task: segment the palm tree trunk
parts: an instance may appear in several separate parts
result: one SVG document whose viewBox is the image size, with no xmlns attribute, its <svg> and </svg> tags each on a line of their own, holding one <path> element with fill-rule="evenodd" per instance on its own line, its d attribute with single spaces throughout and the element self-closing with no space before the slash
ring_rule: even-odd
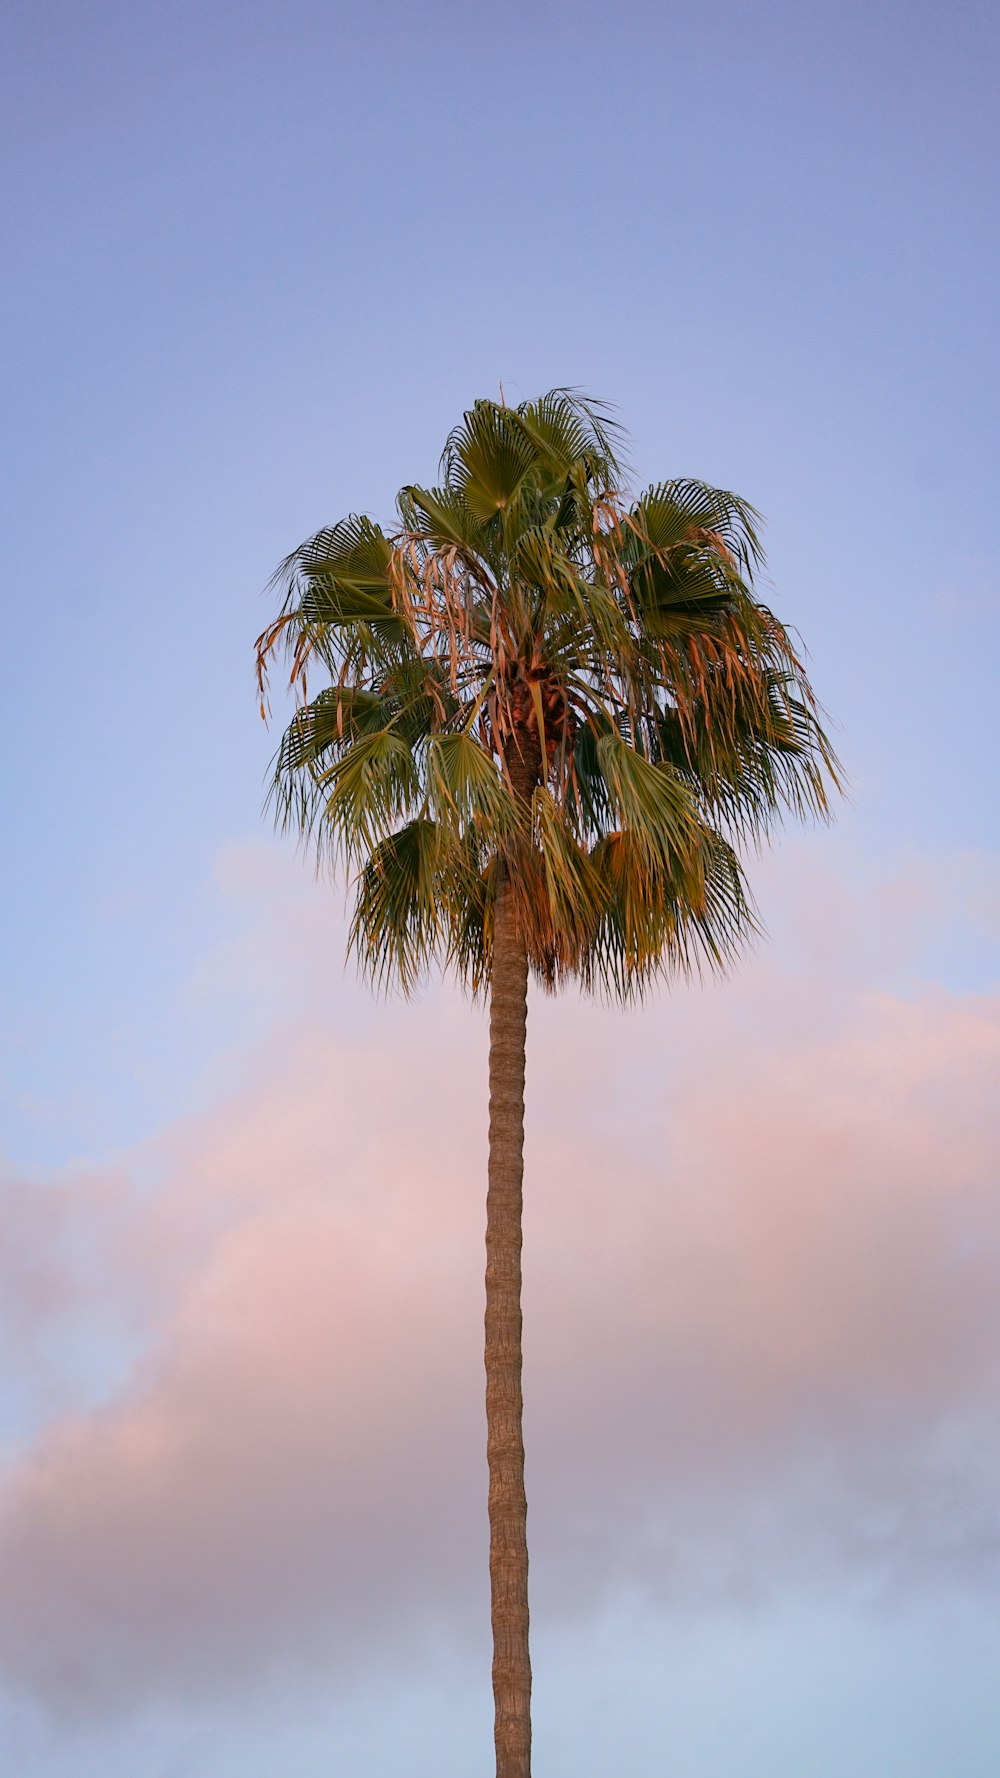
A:
<svg viewBox="0 0 1000 1778">
<path fill-rule="evenodd" d="M 485 1337 L 487 1437 L 496 1778 L 530 1778 L 530 1709 L 531 1673 L 529 1653 L 528 1568 L 522 1422 L 521 1277 L 524 1094 L 528 966 L 525 947 L 516 927 L 509 883 L 502 869 L 495 910 L 490 1017 L 489 1087 L 490 1099 Z"/>
</svg>

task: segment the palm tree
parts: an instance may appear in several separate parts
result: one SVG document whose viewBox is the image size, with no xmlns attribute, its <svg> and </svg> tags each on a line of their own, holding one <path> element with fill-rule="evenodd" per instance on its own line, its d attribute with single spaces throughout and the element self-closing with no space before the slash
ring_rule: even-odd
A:
<svg viewBox="0 0 1000 1778">
<path fill-rule="evenodd" d="M 627 1001 L 665 974 L 723 970 L 756 927 L 736 845 L 763 837 L 781 812 L 824 817 L 839 774 L 802 662 L 785 628 L 753 592 L 762 559 L 755 511 L 735 495 L 689 480 L 657 483 L 638 496 L 626 494 L 620 432 L 603 407 L 564 389 L 514 408 L 481 399 L 446 439 L 437 487 L 405 486 L 392 532 L 354 515 L 308 539 L 276 571 L 284 604 L 256 645 L 263 706 L 270 661 L 284 651 L 297 706 L 277 752 L 270 794 L 279 824 L 315 841 L 320 855 L 351 872 L 356 894 L 349 942 L 372 980 L 411 989 L 435 959 L 489 1004 L 489 1138 L 485 1341 L 496 1778 L 530 1778 L 530 1675 L 521 1372 L 521 1232 L 526 1014 L 529 975 L 551 990 L 567 979 Z"/>
</svg>

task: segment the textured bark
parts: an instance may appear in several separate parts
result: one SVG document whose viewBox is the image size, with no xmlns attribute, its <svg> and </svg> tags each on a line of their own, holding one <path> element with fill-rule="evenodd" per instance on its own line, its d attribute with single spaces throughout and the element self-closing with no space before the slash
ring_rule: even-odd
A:
<svg viewBox="0 0 1000 1778">
<path fill-rule="evenodd" d="M 530 1778 L 530 1711 L 531 1673 L 529 1652 L 528 1567 L 522 1421 L 521 1276 L 524 1092 L 528 967 L 524 943 L 517 932 L 509 883 L 501 871 L 495 914 L 490 1015 L 490 1102 L 485 1341 L 493 1678 L 497 1778 Z M 526 748 L 513 775 L 516 792 L 526 801 L 540 770 L 536 743 L 533 759 Z"/>
</svg>

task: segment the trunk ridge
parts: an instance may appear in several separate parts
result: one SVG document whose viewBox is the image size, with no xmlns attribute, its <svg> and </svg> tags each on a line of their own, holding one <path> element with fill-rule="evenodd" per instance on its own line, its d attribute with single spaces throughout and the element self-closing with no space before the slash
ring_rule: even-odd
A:
<svg viewBox="0 0 1000 1778">
<path fill-rule="evenodd" d="M 490 1097 L 485 1336 L 487 1447 L 489 1483 L 490 1566 L 495 1722 L 496 1778 L 530 1778 L 531 1725 L 530 1720 L 531 1674 L 529 1647 L 528 1568 L 522 1417 L 522 1336 L 521 1281 L 524 1096 L 528 974 L 526 949 L 517 927 L 513 895 L 506 868 L 500 867 L 495 910 L 490 1009 L 489 1087 Z M 540 764 L 536 742 L 531 759 L 524 748 L 515 775 L 515 791 L 528 804 Z"/>
</svg>

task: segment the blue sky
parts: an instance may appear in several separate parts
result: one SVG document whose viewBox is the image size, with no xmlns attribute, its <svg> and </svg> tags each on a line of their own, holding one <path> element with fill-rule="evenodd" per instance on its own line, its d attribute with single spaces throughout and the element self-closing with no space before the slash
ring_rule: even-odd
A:
<svg viewBox="0 0 1000 1778">
<path fill-rule="evenodd" d="M 338 898 L 329 896 L 331 940 L 306 986 L 290 932 L 315 933 L 325 899 L 260 821 L 261 787 L 273 742 L 255 710 L 251 644 L 270 612 L 261 591 L 276 560 L 318 524 L 360 508 L 388 518 L 397 486 L 431 476 L 444 434 L 471 398 L 503 388 L 512 400 L 567 382 L 615 402 L 632 436 L 637 479 L 686 473 L 738 489 L 765 513 L 774 608 L 801 631 L 853 785 L 838 831 L 788 843 L 758 877 L 774 944 L 748 975 L 750 1029 L 796 982 L 815 991 L 815 1045 L 832 1040 L 841 972 L 862 1011 L 875 995 L 944 996 L 956 1019 L 984 1006 L 997 978 L 996 660 L 997 22 L 986 5 L 738 6 L 399 5 L 45 4 L 9 6 L 0 43 L 4 196 L 2 567 L 4 666 L 2 1154 L 25 1218 L 21 1255 L 46 1252 L 32 1206 L 66 1201 L 57 1318 L 47 1322 L 38 1259 L 3 1369 L 12 1452 L 125 1389 L 160 1336 L 136 1308 L 128 1257 L 92 1259 L 85 1211 L 95 1178 L 154 1196 L 172 1154 L 283 1067 L 293 1021 L 377 1043 L 380 1017 L 337 963 Z M 635 1723 L 635 1771 L 729 1772 L 733 1749 L 713 1728 L 721 1695 L 745 1698 L 746 1771 L 986 1775 L 997 1767 L 988 1664 L 965 1654 L 993 1637 L 987 1599 L 952 1576 L 925 1578 L 907 1608 L 872 1616 L 856 1590 L 878 1588 L 841 1553 L 796 1603 L 758 1601 L 754 1641 L 728 1596 L 701 1621 L 688 1694 L 659 1709 L 675 1622 L 618 1619 L 614 1591 L 538 1631 L 550 1655 L 551 1771 L 602 1771 L 598 1737 L 572 1742 L 572 1671 L 623 1671 L 607 1720 Z M 24 1778 L 65 1778 L 93 1767 L 167 1778 L 240 1770 L 388 1769 L 394 1757 L 378 1723 L 453 1707 L 474 1761 L 480 1681 L 447 1665 L 417 1688 L 372 1634 L 366 1688 L 334 1710 L 290 1643 L 270 1716 L 241 1744 L 239 1687 L 196 1698 L 179 1682 L 155 1733 L 118 1707 L 64 1720 L 29 1662 L 9 1656 L 12 1743 Z M 893 1710 L 875 1704 L 849 1648 L 868 1647 Z M 990 1249 L 998 1206 L 976 1186 L 977 1239 Z M 637 1114 L 620 1080 L 602 1115 L 625 1124 Z M 958 1116 L 943 1056 L 938 1135 Z M 854 1160 L 859 1179 L 907 1164 L 872 1154 Z M 193 1247 L 181 1269 L 186 1291 L 209 1260 Z M 914 1678 L 937 1710 L 933 1734 L 913 1699 Z M 182 1286 L 159 1282 L 167 1321 Z M 419 1045 L 419 1006 L 400 1029 Z M 988 1121 L 986 1096 L 962 1115 Z"/>
</svg>

